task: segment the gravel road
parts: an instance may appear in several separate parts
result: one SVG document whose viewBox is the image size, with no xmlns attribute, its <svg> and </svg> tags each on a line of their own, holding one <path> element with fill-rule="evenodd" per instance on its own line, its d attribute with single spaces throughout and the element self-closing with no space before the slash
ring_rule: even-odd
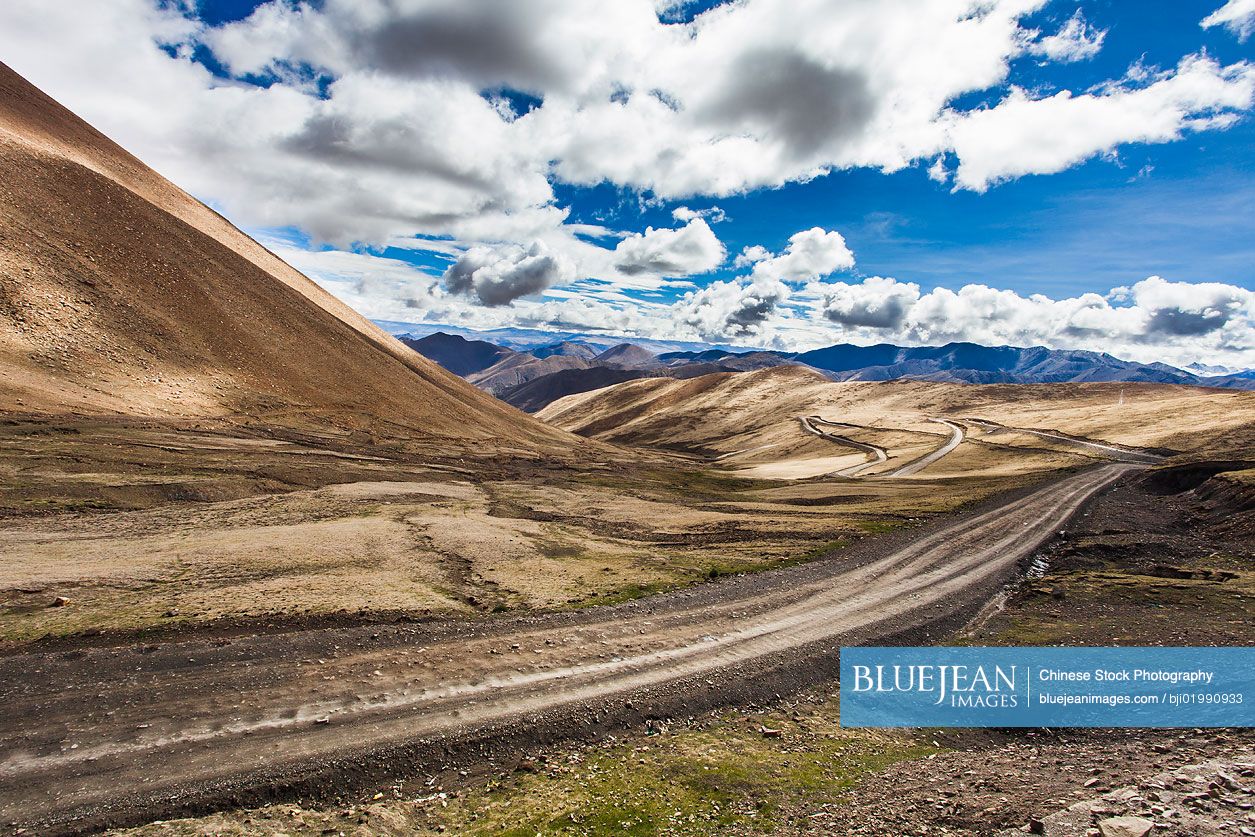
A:
<svg viewBox="0 0 1255 837">
<path fill-rule="evenodd" d="M 0 658 L 0 700 L 6 708 L 0 736 L 0 818 L 47 834 L 150 819 L 290 793 L 312 793 L 403 773 L 422 775 L 438 770 L 457 742 L 538 734 L 534 740 L 553 740 L 620 716 L 640 721 L 643 712 L 735 702 L 750 682 L 763 682 L 768 695 L 784 661 L 822 660 L 825 673 L 835 669 L 835 647 L 904 636 L 903 632 L 970 615 L 1016 572 L 1017 564 L 1058 531 L 1088 498 L 1136 466 L 1108 463 L 926 527 L 883 539 L 841 558 L 722 582 L 611 608 L 469 621 L 264 632 L 242 636 L 194 636 L 158 644 L 39 650 Z"/>
</svg>

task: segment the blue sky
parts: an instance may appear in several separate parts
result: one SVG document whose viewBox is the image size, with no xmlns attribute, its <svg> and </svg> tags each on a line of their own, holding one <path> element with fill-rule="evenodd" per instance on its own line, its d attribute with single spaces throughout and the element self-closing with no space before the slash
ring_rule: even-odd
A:
<svg viewBox="0 0 1255 837">
<path fill-rule="evenodd" d="M 1060 174 L 1022 178 L 977 196 L 932 182 L 917 168 L 889 175 L 867 170 L 839 171 L 813 181 L 726 199 L 671 201 L 660 207 L 643 209 L 634 196 L 612 188 L 573 188 L 561 193 L 575 220 L 632 227 L 669 225 L 674 205 L 721 206 L 732 220 L 718 231 L 734 252 L 757 243 L 780 249 L 794 231 L 815 226 L 839 228 L 859 256 L 861 272 L 913 279 L 926 288 L 971 281 L 997 281 L 1000 287 L 1054 295 L 1107 290 L 1156 273 L 1185 281 L 1220 281 L 1255 288 L 1255 119 L 1246 118 L 1230 129 L 1165 144 L 1122 147 L 1118 161 L 1095 159 Z M 1092 25 L 1108 31 L 1101 52 L 1090 61 L 1048 66 L 1030 55 L 1014 62 L 1012 82 L 1044 89 L 1083 89 L 1120 75 L 1135 62 L 1169 66 L 1200 47 L 1226 64 L 1255 57 L 1252 42 L 1242 43 L 1223 28 L 1201 29 L 1197 23 L 1219 3 L 1102 1 L 1051 5 L 1024 20 L 1043 29 L 1057 28 L 1079 7 Z M 200 17 L 212 25 L 245 19 L 262 3 L 254 0 L 202 0 Z M 688 6 L 687 15 L 718 4 L 707 2 Z M 392 251 L 426 266 L 441 263 Z M 734 273 L 726 269 L 711 275 L 727 277 Z"/>
<path fill-rule="evenodd" d="M 982 280 L 1022 292 L 1067 295 L 1125 285 L 1154 274 L 1190 282 L 1219 281 L 1255 288 L 1255 119 L 1247 117 L 1228 130 L 1187 137 L 1179 142 L 1121 147 L 1118 161 L 1095 159 L 1059 174 L 1025 177 L 976 195 L 930 181 L 918 167 L 889 175 L 870 170 L 839 171 L 813 181 L 721 200 L 684 202 L 693 206 L 720 205 L 733 220 L 719 231 L 734 252 L 755 243 L 779 249 L 794 231 L 817 225 L 841 230 L 859 258 L 859 270 L 866 275 L 890 275 L 919 282 L 925 288 Z M 1026 21 L 1047 29 L 1060 24 L 1079 7 L 1091 23 L 1108 31 L 1101 53 L 1090 61 L 1044 67 L 1032 56 L 1014 62 L 1011 82 L 1044 89 L 1083 89 L 1120 75 L 1136 61 L 1167 66 L 1201 47 L 1225 63 L 1255 57 L 1254 43 L 1241 43 L 1224 29 L 1201 30 L 1197 22 L 1219 4 L 1156 1 L 1052 4 Z M 668 207 L 640 213 L 636 200 L 616 201 L 602 189 L 589 194 L 574 189 L 569 198 L 579 217 L 591 220 L 614 208 L 610 217 L 626 224 L 668 224 Z"/>
<path fill-rule="evenodd" d="M 937 343 L 952 340 L 1101 349 L 1136 359 L 1255 366 L 1255 117 L 1255 11 L 1250 0 L 1178 2 L 999 0 L 985 4 L 925 0 L 687 3 L 620 0 L 589 16 L 586 5 L 565 0 L 523 0 L 510 4 L 433 0 L 288 2 L 113 0 L 71 13 L 28 0 L 15 0 L 0 11 L 0 48 L 10 64 L 370 317 L 484 328 L 508 324 L 794 349 L 837 342 Z"/>
</svg>

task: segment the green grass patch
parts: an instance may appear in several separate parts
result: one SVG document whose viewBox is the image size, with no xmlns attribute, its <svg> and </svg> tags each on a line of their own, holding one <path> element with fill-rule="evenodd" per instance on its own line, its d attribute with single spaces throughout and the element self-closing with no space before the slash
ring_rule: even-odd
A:
<svg viewBox="0 0 1255 837">
<path fill-rule="evenodd" d="M 846 538 L 838 538 L 834 540 L 826 542 L 803 553 L 794 558 L 785 560 L 792 562 L 799 562 L 816 559 L 834 551 L 840 550 L 848 547 L 852 542 Z"/>
<path fill-rule="evenodd" d="M 981 642 L 1016 645 L 1093 644 L 1097 638 L 1122 644 L 1160 642 L 1177 632 L 1205 630 L 1217 641 L 1249 642 L 1251 621 L 1255 619 L 1255 573 L 1238 571 L 1219 573 L 1213 578 L 1167 578 L 1113 569 L 1085 570 L 1049 574 L 1018 593 L 1005 612 L 989 622 L 989 634 L 977 637 Z M 1198 641 L 1210 638 L 1199 634 Z M 1208 570 L 1191 566 L 1190 570 Z"/>
<path fill-rule="evenodd" d="M 590 555 L 578 545 L 549 540 L 536 541 L 536 547 L 545 558 L 558 560 L 595 557 Z"/>
<path fill-rule="evenodd" d="M 877 519 L 873 520 L 864 520 L 858 521 L 854 524 L 862 531 L 868 534 L 884 534 L 892 531 L 904 525 L 902 521 L 898 520 L 884 519 Z"/>
<path fill-rule="evenodd" d="M 570 609 L 583 609 L 591 607 L 617 604 L 672 590 L 682 586 L 681 582 L 671 581 L 660 581 L 645 583 L 636 583 L 604 592 L 591 594 L 586 598 L 572 604 Z"/>
<path fill-rule="evenodd" d="M 792 808 L 842 800 L 861 777 L 902 760 L 920 758 L 939 751 L 902 735 L 843 730 L 836 726 L 835 701 L 801 722 L 777 716 L 740 720 L 725 716 L 708 729 L 686 729 L 608 748 L 582 758 L 578 753 L 535 774 L 517 774 L 496 786 L 471 792 L 435 815 L 448 832 L 475 835 L 625 835 L 737 833 L 770 834 L 779 830 Z M 759 730 L 761 725 L 783 730 L 779 738 L 767 738 Z"/>
</svg>

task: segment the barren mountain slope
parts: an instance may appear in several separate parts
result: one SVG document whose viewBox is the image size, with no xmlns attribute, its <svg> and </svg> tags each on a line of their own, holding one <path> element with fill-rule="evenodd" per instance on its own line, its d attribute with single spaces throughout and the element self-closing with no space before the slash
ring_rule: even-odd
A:
<svg viewBox="0 0 1255 837">
<path fill-rule="evenodd" d="M 862 442 L 902 451 L 901 462 L 945 440 L 947 430 L 931 419 L 983 419 L 1016 428 L 1055 431 L 1126 446 L 1167 448 L 1182 451 L 1251 449 L 1255 417 L 1255 397 L 1251 393 L 1169 385 L 1141 384 L 973 385 L 907 381 L 833 383 L 804 367 L 784 366 L 741 374 L 723 373 L 682 381 L 660 378 L 642 379 L 560 399 L 538 413 L 542 419 L 583 435 L 614 442 L 689 450 L 717 457 L 722 466 L 759 468 L 752 475 L 780 477 L 786 473 L 761 471 L 761 463 L 812 463 L 789 472 L 793 476 L 816 476 L 859 461 L 864 455 L 802 431 L 797 417 L 815 415 L 850 426 L 837 432 Z M 989 433 L 989 427 L 969 422 L 969 438 L 1019 448 L 1021 453 L 1046 449 L 1067 450 L 1069 446 L 1039 436 L 1007 432 Z M 979 451 L 967 444 L 945 461 L 952 469 L 964 463 L 980 470 L 986 466 L 970 459 Z"/>
<path fill-rule="evenodd" d="M 0 409 L 31 413 L 121 414 L 158 417 L 236 417 L 267 423 L 331 423 L 424 438 L 469 439 L 500 438 L 522 448 L 566 449 L 571 437 L 536 422 L 490 398 L 398 343 L 4 66 L 0 65 L 0 317 Z"/>
<path fill-rule="evenodd" d="M 467 376 L 467 380 L 483 390 L 498 396 L 512 388 L 520 386 L 532 380 L 563 370 L 589 368 L 590 361 L 580 356 L 561 354 L 556 354 L 540 358 L 524 352 L 520 352 L 503 358 L 489 367 Z"/>
<path fill-rule="evenodd" d="M 439 332 L 419 339 L 403 336 L 399 338 L 402 343 L 456 375 L 463 377 L 483 370 L 503 359 L 516 354 L 513 350 L 484 341 L 469 340 L 459 335 L 452 335 Z"/>
<path fill-rule="evenodd" d="M 611 368 L 630 369 L 655 369 L 664 365 L 655 354 L 639 346 L 628 343 L 623 343 L 610 348 L 593 358 L 593 363 Z"/>
</svg>

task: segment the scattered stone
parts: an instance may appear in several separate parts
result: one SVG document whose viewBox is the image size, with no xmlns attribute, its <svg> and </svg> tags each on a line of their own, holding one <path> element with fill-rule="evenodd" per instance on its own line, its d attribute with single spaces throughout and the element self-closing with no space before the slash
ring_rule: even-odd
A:
<svg viewBox="0 0 1255 837">
<path fill-rule="evenodd" d="M 58 596 L 53 599 L 50 607 L 63 607 L 67 606 L 72 602 L 69 598 L 62 596 Z"/>
<path fill-rule="evenodd" d="M 1130 816 L 1122 816 L 1101 820 L 1098 824 L 1098 829 L 1101 837 L 1145 837 L 1150 833 L 1154 826 L 1152 821 L 1140 817 Z"/>
<path fill-rule="evenodd" d="M 1246 788 L 1241 785 L 1235 778 L 1223 772 L 1217 772 L 1217 780 L 1220 785 L 1231 790 L 1243 792 L 1249 792 Z"/>
</svg>

